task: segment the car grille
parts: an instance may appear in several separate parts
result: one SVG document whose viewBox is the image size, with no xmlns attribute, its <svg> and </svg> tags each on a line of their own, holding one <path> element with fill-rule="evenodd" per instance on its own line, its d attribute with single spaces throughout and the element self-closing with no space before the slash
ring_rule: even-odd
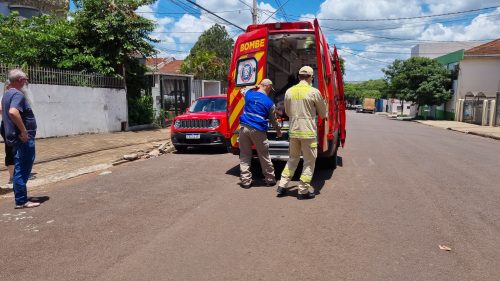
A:
<svg viewBox="0 0 500 281">
<path fill-rule="evenodd" d="M 212 120 L 210 119 L 194 119 L 190 120 L 180 120 L 180 127 L 178 128 L 210 128 L 212 123 Z"/>
</svg>

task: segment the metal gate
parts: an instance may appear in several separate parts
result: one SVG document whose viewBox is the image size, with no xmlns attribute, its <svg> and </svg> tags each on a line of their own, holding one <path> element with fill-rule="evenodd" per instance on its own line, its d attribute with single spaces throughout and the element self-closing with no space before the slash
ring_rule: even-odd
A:
<svg viewBox="0 0 500 281">
<path fill-rule="evenodd" d="M 500 93 L 497 93 L 496 98 L 496 123 L 495 121 L 496 126 L 500 126 Z"/>
<path fill-rule="evenodd" d="M 474 95 L 471 93 L 467 93 L 465 96 L 465 97 L 463 105 L 463 116 L 462 121 L 468 123 L 472 123 L 474 114 L 473 115 L 474 101 Z"/>
<path fill-rule="evenodd" d="M 165 75 L 161 77 L 161 94 L 162 108 L 167 114 L 169 119 L 173 117 L 181 114 L 185 112 L 189 105 L 191 101 L 190 88 L 190 78 L 180 76 L 176 77 L 176 76 Z"/>
<path fill-rule="evenodd" d="M 463 122 L 476 124 L 478 125 L 482 125 L 483 111 L 483 106 L 485 99 L 486 101 L 486 96 L 481 92 L 474 96 L 473 94 L 469 92 L 465 95 L 463 114 Z"/>
</svg>

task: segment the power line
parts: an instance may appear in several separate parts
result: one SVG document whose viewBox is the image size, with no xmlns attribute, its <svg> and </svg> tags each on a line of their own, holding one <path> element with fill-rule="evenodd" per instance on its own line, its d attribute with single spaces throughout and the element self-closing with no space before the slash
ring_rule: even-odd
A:
<svg viewBox="0 0 500 281">
<path fill-rule="evenodd" d="M 406 55 L 410 55 L 411 53 L 411 51 L 407 52 L 399 52 L 381 51 L 373 51 L 356 49 L 346 48 L 337 48 L 341 50 L 346 50 L 360 52 L 366 53 L 365 52 L 371 53 L 388 54 L 395 54 Z M 425 53 L 420 53 L 418 54 L 425 55 L 440 55 L 444 53 L 442 52 L 423 52 Z"/>
<path fill-rule="evenodd" d="M 134 13 L 143 14 L 155 14 L 178 15 L 176 14 L 181 15 L 186 14 L 186 12 L 159 12 L 139 11 L 141 12 L 137 11 Z M 240 9 L 238 10 L 231 10 L 214 12 L 215 14 L 230 13 L 234 13 L 236 12 L 247 11 L 251 9 Z"/>
<path fill-rule="evenodd" d="M 242 0 L 237 0 L 240 2 L 245 5 L 251 9 L 253 9 L 253 7 L 251 6 L 249 6 L 251 5 Z"/>
<path fill-rule="evenodd" d="M 281 4 L 281 1 L 279 0 L 275 0 L 276 4 L 277 2 L 278 7 L 282 6 L 281 7 L 282 14 L 286 21 L 288 21 L 288 19 L 287 14 L 286 14 L 284 9 Z"/>
<path fill-rule="evenodd" d="M 366 36 L 376 38 L 392 40 L 399 41 L 405 41 L 426 42 L 440 42 L 444 43 L 451 42 L 470 42 L 491 41 L 496 39 L 469 40 L 464 40 L 460 41 L 454 40 L 433 40 L 419 39 L 401 38 L 393 37 L 381 36 L 354 31 L 347 30 L 343 29 L 339 29 L 328 27 L 322 27 L 325 29 L 338 31 Z"/>
<path fill-rule="evenodd" d="M 342 49 L 339 51 L 342 51 L 356 56 L 361 58 L 377 62 L 382 63 L 385 65 L 389 64 L 392 62 L 388 62 L 375 59 L 371 58 L 356 54 L 357 53 L 350 52 Z"/>
<path fill-rule="evenodd" d="M 335 18 L 318 18 L 318 20 L 339 21 L 357 22 L 362 21 L 360 22 L 379 21 L 386 21 L 407 20 L 425 18 L 430 18 L 444 16 L 460 14 L 468 13 L 486 10 L 493 9 L 500 7 L 500 6 L 492 6 L 490 7 L 460 11 L 447 13 L 430 15 L 420 16 L 411 17 L 389 18 L 366 19 L 357 19 Z M 304 17 L 302 18 L 314 19 L 316 18 L 308 17 Z"/>
<path fill-rule="evenodd" d="M 289 2 L 291 0 L 286 0 L 281 6 L 277 8 L 277 10 L 272 13 L 267 19 L 262 22 L 263 25 L 267 20 L 268 20 L 279 10 Z"/>
<path fill-rule="evenodd" d="M 429 21 L 425 21 L 418 23 L 403 23 L 399 25 L 386 26 L 378 27 L 366 26 L 362 27 L 358 27 L 351 29 L 347 29 L 351 31 L 358 30 L 369 31 L 373 30 L 374 31 L 387 30 L 402 29 L 410 27 L 427 25 L 441 23 L 447 23 L 465 21 L 480 17 L 482 18 L 486 18 L 500 16 L 500 13 L 493 13 L 495 14 L 484 15 L 486 14 L 477 15 L 473 15 L 473 17 L 470 16 L 470 15 L 465 18 L 458 19 L 442 20 Z"/>
<path fill-rule="evenodd" d="M 243 31 L 245 31 L 246 30 L 229 21 L 217 15 L 211 11 L 201 6 L 190 0 L 186 0 L 186 1 L 211 14 L 227 23 Z"/>
</svg>

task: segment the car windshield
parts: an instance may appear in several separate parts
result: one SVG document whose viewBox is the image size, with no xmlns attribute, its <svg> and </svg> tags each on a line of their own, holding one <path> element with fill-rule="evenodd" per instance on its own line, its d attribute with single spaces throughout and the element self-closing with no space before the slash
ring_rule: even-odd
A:
<svg viewBox="0 0 500 281">
<path fill-rule="evenodd" d="M 226 99 L 220 98 L 202 98 L 204 99 L 199 99 L 194 102 L 191 106 L 189 110 L 191 112 L 225 112 L 226 110 Z"/>
</svg>

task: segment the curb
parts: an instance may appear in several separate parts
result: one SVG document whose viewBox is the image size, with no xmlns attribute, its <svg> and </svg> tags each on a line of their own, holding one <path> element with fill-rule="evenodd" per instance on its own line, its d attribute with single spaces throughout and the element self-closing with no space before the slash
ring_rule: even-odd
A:
<svg viewBox="0 0 500 281">
<path fill-rule="evenodd" d="M 64 159 L 77 157 L 88 154 L 104 151 L 131 146 L 144 144 L 148 144 L 154 142 L 165 141 L 165 137 L 160 139 L 154 139 L 146 142 L 134 143 L 125 144 L 116 146 L 112 146 L 103 148 L 90 150 L 59 156 L 57 156 L 37 161 L 35 159 L 34 165 L 60 160 Z M 4 166 L 0 167 L 0 171 L 5 171 L 8 169 Z"/>
<path fill-rule="evenodd" d="M 75 171 L 69 173 L 52 175 L 45 178 L 37 179 L 29 181 L 29 189 L 42 186 L 53 183 L 77 177 L 83 175 L 107 169 L 113 166 L 110 164 L 100 164 L 78 169 Z M 6 190 L 10 190 L 9 192 L 0 196 L 0 198 L 8 198 L 13 196 L 12 188 L 8 184 L 0 187 L 1 189 Z"/>
<path fill-rule="evenodd" d="M 461 133 L 473 135 L 496 140 L 500 140 L 500 137 L 495 136 L 493 135 L 477 132 L 471 131 L 467 131 L 459 130 L 449 127 L 443 127 L 433 126 L 433 125 L 420 122 L 417 121 L 419 120 L 413 120 L 413 122 L 417 123 L 431 127 L 448 130 Z"/>
<path fill-rule="evenodd" d="M 500 140 L 500 137 L 499 137 L 492 135 L 481 133 L 476 132 L 472 131 L 466 131 L 468 132 L 464 132 L 464 133 L 478 136 L 486 138 L 492 138 L 490 139 Z M 449 130 L 460 132 L 460 131 L 455 130 L 450 128 Z"/>
<path fill-rule="evenodd" d="M 87 174 L 109 169 L 117 165 L 111 163 L 104 164 L 99 164 L 91 166 L 80 168 L 72 172 L 51 175 L 44 178 L 39 178 L 29 181 L 29 187 L 30 189 L 50 184 L 55 183 L 73 178 Z M 12 185 L 6 184 L 0 187 L 0 198 L 12 198 L 13 194 Z M 172 147 L 168 147 L 162 155 L 169 154 L 176 150 L 173 146 Z M 126 160 L 118 165 L 135 162 L 137 160 L 131 161 Z M 145 158 L 140 160 L 146 160 Z"/>
</svg>

